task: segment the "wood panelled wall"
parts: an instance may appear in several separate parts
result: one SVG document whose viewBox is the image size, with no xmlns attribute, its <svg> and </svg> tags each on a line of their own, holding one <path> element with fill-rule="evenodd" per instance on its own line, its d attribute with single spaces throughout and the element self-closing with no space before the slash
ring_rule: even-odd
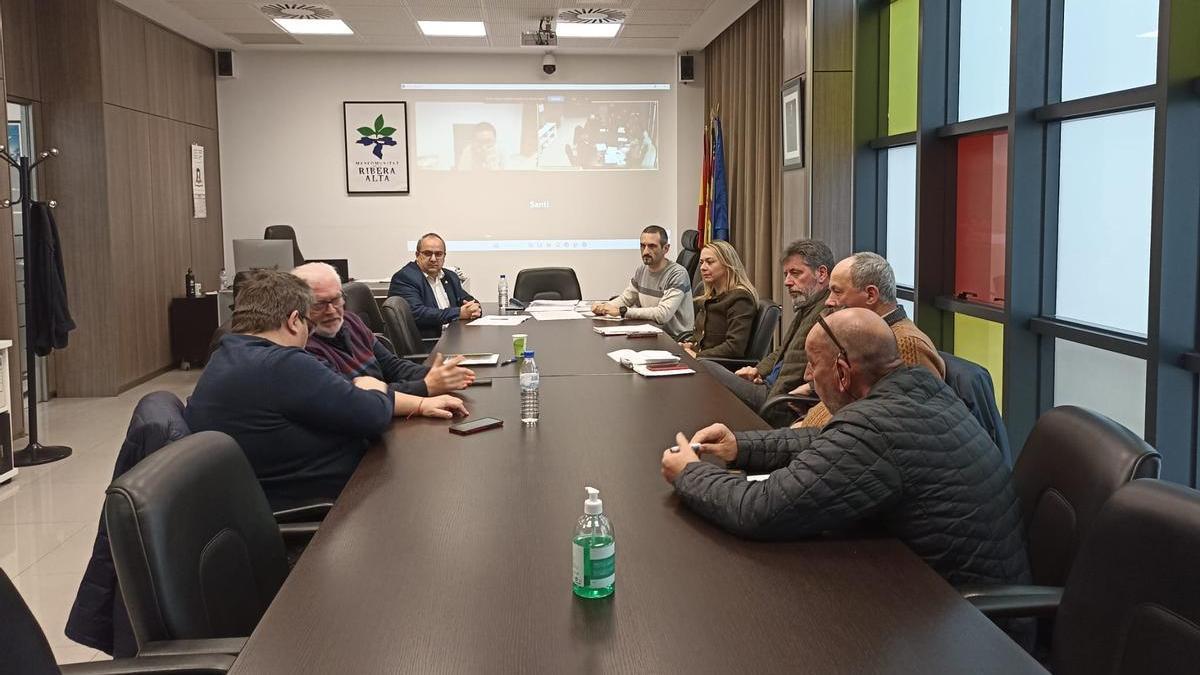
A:
<svg viewBox="0 0 1200 675">
<path fill-rule="evenodd" d="M 5 36 L 22 44 L 5 46 L 6 56 L 36 69 L 20 73 L 21 98 L 35 101 L 35 124 L 40 148 L 59 147 L 63 155 L 45 165 L 40 185 L 43 197 L 55 199 L 72 313 L 79 327 L 71 335 L 69 348 L 54 354 L 53 387 L 60 396 L 113 395 L 170 367 L 167 310 L 170 299 L 183 295 L 185 270 L 190 266 L 205 288 L 215 289 L 223 261 L 216 95 L 212 52 L 109 0 L 0 0 L 3 16 L 33 16 L 30 30 Z M 190 168 L 192 142 L 206 147 L 207 219 L 192 219 Z M 0 278 L 0 299 L 7 294 Z"/>
<path fill-rule="evenodd" d="M 852 253 L 853 164 L 855 147 L 853 134 L 854 106 L 854 45 L 856 6 L 851 0 L 808 0 L 808 109 L 810 113 L 808 158 L 811 235 L 826 242 L 838 259 Z"/>
</svg>

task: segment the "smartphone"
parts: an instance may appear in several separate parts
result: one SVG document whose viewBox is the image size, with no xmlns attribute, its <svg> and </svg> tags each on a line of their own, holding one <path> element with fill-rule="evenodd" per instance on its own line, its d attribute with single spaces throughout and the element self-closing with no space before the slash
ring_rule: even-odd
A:
<svg viewBox="0 0 1200 675">
<path fill-rule="evenodd" d="M 468 435 L 490 429 L 501 427 L 504 421 L 496 418 L 486 417 L 453 425 L 449 427 L 449 432 L 460 435 Z"/>
<path fill-rule="evenodd" d="M 481 378 L 473 381 L 469 386 L 492 386 L 492 380 L 487 378 Z"/>
</svg>

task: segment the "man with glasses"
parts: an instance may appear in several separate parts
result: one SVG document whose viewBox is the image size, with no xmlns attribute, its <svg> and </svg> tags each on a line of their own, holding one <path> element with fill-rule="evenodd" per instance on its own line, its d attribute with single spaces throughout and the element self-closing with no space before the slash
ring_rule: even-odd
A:
<svg viewBox="0 0 1200 675">
<path fill-rule="evenodd" d="M 468 414 L 461 400 L 447 395 L 428 398 L 398 393 L 376 378 L 364 376 L 350 380 L 332 372 L 304 349 L 316 323 L 308 317 L 314 296 L 304 281 L 289 273 L 265 271 L 246 283 L 240 291 L 232 319 L 232 329 L 205 368 L 183 414 L 191 431 L 217 430 L 232 436 L 245 452 L 274 510 L 296 507 L 316 500 L 336 498 L 359 462 L 370 439 L 384 433 L 394 416 L 419 415 L 442 418 Z"/>
<path fill-rule="evenodd" d="M 423 337 L 438 338 L 444 326 L 455 320 L 472 320 L 482 315 L 482 309 L 478 301 L 465 291 L 456 273 L 445 273 L 446 245 L 441 236 L 435 233 L 426 233 L 417 243 L 415 260 L 408 263 L 393 275 L 387 295 L 403 297 L 409 305 Z"/>
<path fill-rule="evenodd" d="M 903 307 L 897 303 L 895 275 L 889 262 L 880 255 L 870 252 L 860 252 L 840 261 L 834 268 L 830 276 L 829 295 L 826 301 L 826 314 L 849 307 L 863 308 L 878 314 L 893 331 L 901 360 L 906 364 L 922 366 L 944 380 L 946 371 L 945 364 L 930 338 L 908 318 Z M 810 408 L 805 416 L 797 425 L 804 427 L 819 427 L 829 422 L 832 414 L 826 404 L 820 403 Z M 792 392 L 806 394 L 810 392 L 799 389 Z"/>
<path fill-rule="evenodd" d="M 821 318 L 806 339 L 809 377 L 818 395 L 834 416 L 822 429 L 784 429 L 735 433 L 716 423 L 688 437 L 677 433 L 677 446 L 662 453 L 662 474 L 687 506 L 729 532 L 752 539 L 789 540 L 866 527 L 900 539 L 951 583 L 1029 584 L 1030 574 L 1016 498 L 1008 468 L 995 444 L 951 388 L 928 369 L 901 362 L 892 330 L 876 312 L 854 307 Z M 699 459 L 709 453 L 748 474 L 768 474 L 765 480 L 755 481 Z"/>
<path fill-rule="evenodd" d="M 335 268 L 325 263 L 315 262 L 296 267 L 293 274 L 304 280 L 313 292 L 315 301 L 307 315 L 315 328 L 306 345 L 306 350 L 333 370 L 350 379 L 366 375 L 384 381 L 395 391 L 418 396 L 434 396 L 465 388 L 475 380 L 475 373 L 459 365 L 462 356 L 444 362 L 441 354 L 436 355 L 432 367 L 421 366 L 398 357 L 381 342 L 354 312 L 346 313 L 340 278 Z"/>
</svg>

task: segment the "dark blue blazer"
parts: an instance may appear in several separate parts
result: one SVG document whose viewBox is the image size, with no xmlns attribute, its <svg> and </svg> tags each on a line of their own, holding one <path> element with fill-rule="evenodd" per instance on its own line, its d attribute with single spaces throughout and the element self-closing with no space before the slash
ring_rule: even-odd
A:
<svg viewBox="0 0 1200 675">
<path fill-rule="evenodd" d="M 401 296 L 411 307 L 414 317 L 423 337 L 440 337 L 442 325 L 459 319 L 459 307 L 466 301 L 475 299 L 465 291 L 456 273 L 448 270 L 443 274 L 442 283 L 451 306 L 446 309 L 439 309 L 434 293 L 425 276 L 414 260 L 407 264 L 394 274 L 390 283 L 388 296 Z"/>
</svg>

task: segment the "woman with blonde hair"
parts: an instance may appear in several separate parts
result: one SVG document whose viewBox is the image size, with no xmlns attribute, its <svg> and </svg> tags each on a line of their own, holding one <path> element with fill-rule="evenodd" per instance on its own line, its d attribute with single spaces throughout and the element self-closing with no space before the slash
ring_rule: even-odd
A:
<svg viewBox="0 0 1200 675">
<path fill-rule="evenodd" d="M 704 293 L 695 298 L 695 326 L 692 336 L 681 345 L 694 357 L 712 357 L 741 358 L 745 356 L 757 310 L 757 293 L 735 248 L 726 241 L 714 241 L 705 245 L 700 252 L 700 270 L 704 285 Z"/>
</svg>

